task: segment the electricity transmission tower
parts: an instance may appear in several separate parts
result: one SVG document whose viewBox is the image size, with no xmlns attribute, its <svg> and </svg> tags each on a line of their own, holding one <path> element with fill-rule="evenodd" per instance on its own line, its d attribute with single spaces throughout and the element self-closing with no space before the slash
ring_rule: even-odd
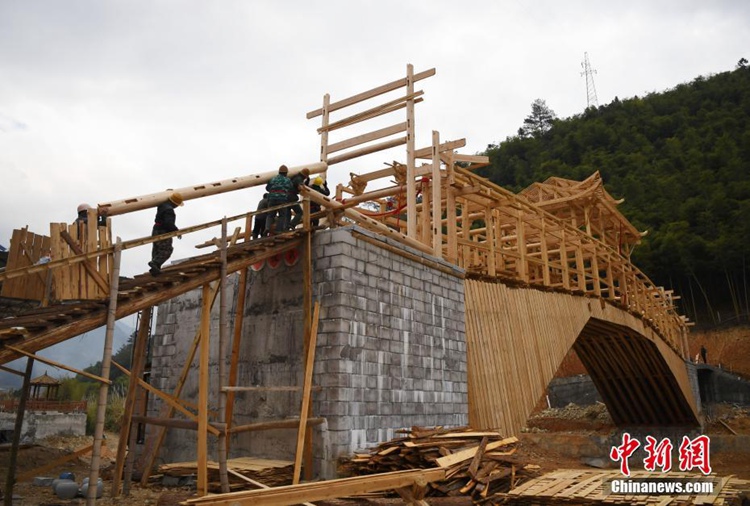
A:
<svg viewBox="0 0 750 506">
<path fill-rule="evenodd" d="M 584 54 L 584 61 L 580 64 L 585 70 L 580 74 L 586 78 L 587 100 L 587 107 L 598 107 L 598 101 L 593 75 L 597 72 L 591 68 L 587 51 Z"/>
</svg>

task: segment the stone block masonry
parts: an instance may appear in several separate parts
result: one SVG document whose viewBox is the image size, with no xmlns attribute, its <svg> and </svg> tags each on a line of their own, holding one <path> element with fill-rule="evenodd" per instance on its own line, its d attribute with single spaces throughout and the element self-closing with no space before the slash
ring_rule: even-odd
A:
<svg viewBox="0 0 750 506">
<path fill-rule="evenodd" d="M 397 430 L 415 425 L 461 426 L 468 423 L 467 369 L 462 271 L 447 263 L 391 241 L 386 242 L 408 252 L 411 259 L 378 246 L 371 239 L 384 240 L 355 226 L 316 232 L 313 238 L 313 297 L 321 304 L 313 382 L 320 389 L 313 392 L 313 415 L 326 421 L 313 430 L 315 474 L 325 479 L 336 477 L 336 459 L 395 437 Z M 290 266 L 283 263 L 273 269 L 267 264 L 249 277 L 240 351 L 238 386 L 302 386 L 304 372 L 303 275 L 302 261 Z M 153 343 L 152 384 L 172 392 L 200 321 L 200 289 L 159 307 Z M 299 417 L 301 392 L 254 391 L 237 393 L 233 426 Z M 293 460 L 297 432 L 294 428 L 239 433 L 233 436 L 230 457 L 239 455 Z M 195 433 L 171 429 L 161 459 L 170 462 L 195 459 Z M 212 312 L 211 335 L 211 409 L 218 406 L 218 303 Z M 181 397 L 185 399 L 197 399 L 197 359 Z M 149 415 L 158 416 L 162 403 L 151 399 Z M 414 256 L 439 264 L 440 270 L 414 260 Z M 230 329 L 233 325 L 234 302 L 228 304 Z M 236 301 L 237 276 L 233 276 L 231 293 Z"/>
<path fill-rule="evenodd" d="M 314 399 L 314 412 L 327 418 L 330 453 L 334 456 L 350 455 L 356 450 L 393 438 L 397 429 L 416 425 L 429 426 L 438 425 L 457 426 L 467 424 L 468 416 L 466 344 L 465 339 L 463 281 L 459 269 L 453 275 L 433 269 L 361 239 L 356 235 L 375 236 L 354 226 L 331 230 L 315 237 L 314 259 L 315 271 L 313 276 L 315 296 L 321 303 L 315 370 L 316 382 L 324 388 Z M 397 245 L 417 256 L 437 260 L 419 252 Z"/>
</svg>

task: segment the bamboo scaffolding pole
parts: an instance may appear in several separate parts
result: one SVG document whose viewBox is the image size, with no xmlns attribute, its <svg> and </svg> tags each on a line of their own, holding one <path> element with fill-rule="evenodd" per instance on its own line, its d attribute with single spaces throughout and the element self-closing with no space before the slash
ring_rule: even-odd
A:
<svg viewBox="0 0 750 506">
<path fill-rule="evenodd" d="M 312 229 L 310 205 L 310 199 L 303 199 L 303 222 L 305 233 L 305 247 L 303 273 L 304 280 L 303 313 L 305 319 L 303 331 L 305 343 L 304 348 L 306 357 L 312 352 L 314 358 L 317 335 L 317 325 L 319 306 L 317 302 L 313 311 L 313 265 L 312 242 Z M 302 396 L 302 403 L 300 425 L 298 430 L 304 434 L 303 456 L 304 460 L 305 478 L 309 481 L 313 476 L 313 443 L 312 432 L 307 430 L 306 420 L 312 416 L 312 404 L 309 400 L 312 385 L 307 385 L 307 375 L 303 383 Z M 307 397 L 307 408 L 305 411 L 305 401 Z M 310 375 L 310 383 L 312 380 L 312 369 Z M 313 338 L 313 327 L 315 334 Z"/>
<path fill-rule="evenodd" d="M 132 429 L 132 420 L 138 386 L 137 379 L 142 376 L 145 364 L 148 335 L 150 330 L 151 308 L 147 308 L 142 314 L 133 346 L 131 375 L 129 380 L 121 426 L 115 464 L 115 470 L 113 474 L 111 494 L 113 498 L 120 497 L 120 481 L 125 468 L 126 453 L 132 457 L 134 453 L 134 447 L 135 438 L 130 436 L 136 434 Z M 124 496 L 129 496 L 129 479 L 125 477 L 123 485 L 123 492 Z"/>
<path fill-rule="evenodd" d="M 98 376 L 89 373 L 63 364 L 36 354 L 29 353 L 21 349 L 11 345 L 5 344 L 5 347 L 19 354 L 54 367 L 60 368 L 83 376 L 101 383 L 107 384 L 111 384 L 111 380 Z"/>
<path fill-rule="evenodd" d="M 102 377 L 108 379 L 110 374 L 114 333 L 115 319 L 117 308 L 120 266 L 121 258 L 121 242 L 118 236 L 114 249 L 113 267 L 110 282 L 110 294 L 105 337 L 105 342 L 102 361 Z M 99 397 L 94 434 L 94 443 L 91 460 L 90 485 L 86 502 L 87 506 L 92 506 L 96 503 L 97 487 L 99 475 L 102 445 L 109 383 L 101 383 L 99 391 Z"/>
<path fill-rule="evenodd" d="M 28 357 L 26 363 L 26 367 L 23 379 L 22 387 L 15 419 L 14 429 L 8 463 L 8 467 L 5 486 L 4 501 L 4 506 L 12 506 L 13 502 L 13 490 L 16 479 L 16 470 L 18 451 L 20 443 L 26 404 L 29 394 L 31 377 L 34 363 L 34 358 Z"/>
<path fill-rule="evenodd" d="M 242 269 L 239 277 L 235 307 L 230 366 L 228 382 L 227 387 L 233 387 L 237 383 L 240 349 L 246 297 L 248 274 L 248 269 Z M 225 422 L 227 423 L 227 427 L 231 428 L 233 421 L 235 394 L 233 390 L 227 390 Z M 246 222 L 244 240 L 249 240 L 251 232 L 251 223 L 249 217 Z M 230 438 L 227 438 L 227 450 L 231 442 Z"/>
<path fill-rule="evenodd" d="M 299 425 L 297 440 L 297 447 L 295 455 L 295 461 L 293 473 L 293 484 L 299 483 L 303 455 L 305 446 L 304 444 L 307 426 L 308 412 L 310 408 L 310 400 L 317 334 L 318 321 L 320 305 L 317 301 L 314 307 L 307 347 L 307 355 L 305 369 L 305 374 Z"/>
<path fill-rule="evenodd" d="M 209 369 L 211 296 L 210 295 L 210 285 L 204 284 L 202 291 L 201 336 L 199 350 L 199 392 L 198 397 L 199 401 L 197 447 L 197 496 L 204 496 L 208 494 L 208 471 L 207 467 L 208 459 L 208 407 Z"/>
<path fill-rule="evenodd" d="M 221 388 L 227 383 L 227 366 L 226 368 L 228 336 L 227 307 L 228 303 L 227 264 L 227 221 L 225 216 L 222 222 L 222 233 L 220 250 L 221 266 L 221 272 L 219 282 L 220 301 L 219 308 L 219 346 L 217 359 L 219 368 L 218 396 L 219 404 L 219 423 L 226 424 L 227 392 Z M 217 449 L 221 490 L 224 494 L 230 491 L 227 469 L 227 456 L 229 448 L 229 439 L 223 430 L 218 437 Z"/>
</svg>

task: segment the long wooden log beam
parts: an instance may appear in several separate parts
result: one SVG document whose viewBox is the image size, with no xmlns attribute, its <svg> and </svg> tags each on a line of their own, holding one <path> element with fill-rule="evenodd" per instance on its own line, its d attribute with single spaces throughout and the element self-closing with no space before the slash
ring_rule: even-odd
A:
<svg viewBox="0 0 750 506">
<path fill-rule="evenodd" d="M 400 471 L 370 475 L 285 486 L 257 490 L 245 491 L 214 495 L 203 498 L 187 499 L 187 504 L 219 506 L 241 506 L 257 504 L 272 504 L 279 506 L 298 504 L 305 501 L 314 502 L 367 493 L 401 488 L 417 484 L 423 486 L 428 483 L 445 479 L 447 469 L 441 468 Z"/>
<path fill-rule="evenodd" d="M 299 420 L 291 419 L 289 420 L 284 420 L 261 422 L 232 427 L 228 429 L 228 432 L 233 434 L 237 433 L 258 431 L 289 428 L 298 428 L 300 424 Z M 321 418 L 308 418 L 305 425 L 308 427 L 319 425 L 325 422 L 325 418 Z"/>
<path fill-rule="evenodd" d="M 21 349 L 11 345 L 5 344 L 4 347 L 14 352 L 27 357 L 57 368 L 60 368 L 102 383 L 111 384 L 111 380 L 98 376 L 89 373 L 46 358 L 32 353 L 27 352 Z"/>
<path fill-rule="evenodd" d="M 188 430 L 198 430 L 198 422 L 191 420 L 143 416 L 133 416 L 132 419 L 133 423 L 140 423 L 162 427 L 183 429 Z M 227 428 L 225 423 L 209 422 L 209 426 L 213 427 L 216 431 L 223 432 Z"/>
<path fill-rule="evenodd" d="M 126 199 L 102 203 L 97 206 L 99 212 L 106 212 L 107 216 L 113 216 L 141 210 L 157 206 L 168 199 L 172 193 L 176 192 L 180 193 L 185 201 L 267 184 L 279 172 L 275 170 L 266 172 L 244 176 L 154 193 Z M 327 170 L 327 164 L 323 162 L 314 162 L 289 168 L 289 177 L 305 168 L 309 169 L 311 174 L 320 173 Z"/>
</svg>

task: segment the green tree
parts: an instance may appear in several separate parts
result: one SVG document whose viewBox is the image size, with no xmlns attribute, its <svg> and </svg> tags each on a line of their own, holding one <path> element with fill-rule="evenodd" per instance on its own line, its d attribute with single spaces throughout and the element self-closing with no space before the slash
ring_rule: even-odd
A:
<svg viewBox="0 0 750 506">
<path fill-rule="evenodd" d="M 569 118 L 557 119 L 542 100 L 536 100 L 518 135 L 487 147 L 490 164 L 478 173 L 515 192 L 552 175 L 580 181 L 597 169 L 612 196 L 626 199 L 618 208 L 637 228 L 649 231 L 633 255 L 634 262 L 656 283 L 676 290 L 684 290 L 680 309 L 692 319 L 704 322 L 718 321 L 717 313 L 740 317 L 750 313 L 750 282 L 747 265 L 750 259 L 750 67 L 741 61 L 735 70 L 706 77 L 701 76 L 663 92 L 625 99 L 618 98 L 610 104 L 588 109 Z"/>
<path fill-rule="evenodd" d="M 519 131 L 519 135 L 527 137 L 540 137 L 544 134 L 549 131 L 557 117 L 554 111 L 548 107 L 545 100 L 537 99 L 531 105 L 531 114 L 524 119 L 523 125 Z"/>
</svg>

